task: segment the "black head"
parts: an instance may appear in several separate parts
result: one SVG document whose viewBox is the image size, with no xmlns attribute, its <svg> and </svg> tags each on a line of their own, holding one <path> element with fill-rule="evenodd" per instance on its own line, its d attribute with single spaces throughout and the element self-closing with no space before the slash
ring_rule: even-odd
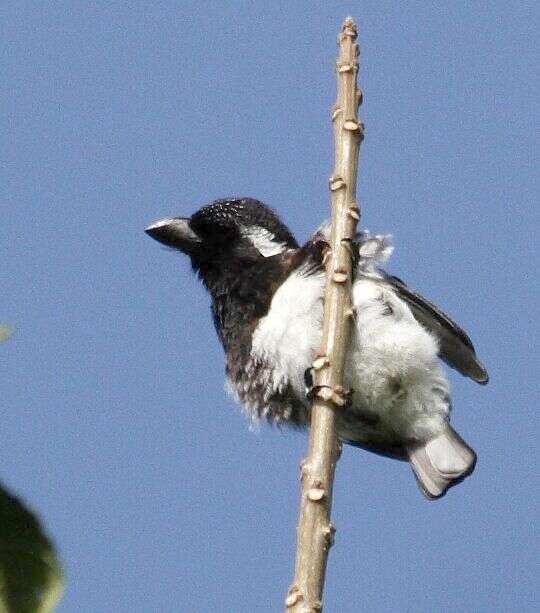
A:
<svg viewBox="0 0 540 613">
<path fill-rule="evenodd" d="M 249 198 L 233 198 L 217 200 L 199 210 L 189 218 L 170 218 L 159 221 L 145 229 L 151 237 L 168 246 L 179 250 L 190 256 L 194 267 L 203 272 L 209 266 L 220 268 L 232 260 L 245 263 L 256 262 L 279 254 L 290 248 L 297 248 L 297 243 L 288 229 L 271 209 L 259 201 Z"/>
<path fill-rule="evenodd" d="M 244 363 L 250 346 L 251 333 L 257 319 L 266 314 L 275 290 L 288 274 L 282 256 L 289 249 L 297 249 L 297 244 L 293 236 L 273 211 L 257 200 L 246 198 L 218 200 L 202 208 L 189 218 L 171 218 L 162 220 L 148 227 L 146 231 L 151 237 L 166 245 L 189 255 L 193 266 L 212 295 L 212 309 L 215 325 L 228 357 L 227 371 L 232 374 Z"/>
</svg>

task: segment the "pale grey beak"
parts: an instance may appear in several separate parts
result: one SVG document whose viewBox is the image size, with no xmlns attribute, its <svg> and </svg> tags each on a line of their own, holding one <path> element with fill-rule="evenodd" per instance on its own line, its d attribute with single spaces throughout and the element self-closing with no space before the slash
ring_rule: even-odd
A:
<svg viewBox="0 0 540 613">
<path fill-rule="evenodd" d="M 174 218 L 167 218 L 157 221 L 146 228 L 145 232 L 150 236 L 156 240 L 167 246 L 183 250 L 187 250 L 194 245 L 201 242 L 199 236 L 193 231 L 189 225 L 189 218 L 184 218 L 176 217 Z"/>
</svg>

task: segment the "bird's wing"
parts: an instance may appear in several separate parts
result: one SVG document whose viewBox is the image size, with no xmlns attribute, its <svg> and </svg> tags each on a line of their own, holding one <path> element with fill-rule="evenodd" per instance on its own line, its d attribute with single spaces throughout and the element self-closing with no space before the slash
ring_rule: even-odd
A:
<svg viewBox="0 0 540 613">
<path fill-rule="evenodd" d="M 409 288 L 397 277 L 384 274 L 383 281 L 391 286 L 408 305 L 417 321 L 437 337 L 440 344 L 440 357 L 450 366 L 464 375 L 481 384 L 487 384 L 489 377 L 485 368 L 476 356 L 474 347 L 469 337 L 451 318 L 422 296 Z"/>
</svg>

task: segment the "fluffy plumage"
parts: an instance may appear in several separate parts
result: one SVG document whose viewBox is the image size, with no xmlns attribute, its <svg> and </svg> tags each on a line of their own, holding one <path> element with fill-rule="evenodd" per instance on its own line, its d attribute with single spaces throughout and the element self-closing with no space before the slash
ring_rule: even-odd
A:
<svg viewBox="0 0 540 613">
<path fill-rule="evenodd" d="M 217 331 L 225 350 L 227 385 L 251 419 L 302 427 L 310 425 L 310 404 L 305 391 L 306 376 L 321 345 L 325 277 L 322 260 L 328 237 L 329 226 L 322 226 L 303 247 L 299 247 L 291 233 L 270 209 L 252 198 L 220 200 L 202 208 L 189 219 L 173 218 L 152 224 L 146 231 L 154 238 L 189 255 L 193 266 L 212 296 L 212 311 Z M 356 243 L 357 259 L 352 294 L 357 315 L 345 371 L 345 384 L 352 392 L 349 404 L 338 412 L 338 434 L 344 442 L 397 459 L 409 461 L 424 494 L 435 499 L 472 472 L 476 459 L 474 452 L 451 428 L 449 386 L 438 358 L 480 383 L 487 383 L 487 373 L 477 358 L 469 337 L 447 316 L 401 281 L 379 269 L 393 252 L 388 237 L 361 234 Z"/>
</svg>

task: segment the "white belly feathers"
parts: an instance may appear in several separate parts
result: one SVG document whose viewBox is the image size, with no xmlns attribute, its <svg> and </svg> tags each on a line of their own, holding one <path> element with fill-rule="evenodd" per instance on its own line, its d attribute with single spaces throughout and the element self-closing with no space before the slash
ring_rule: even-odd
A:
<svg viewBox="0 0 540 613">
<path fill-rule="evenodd" d="M 401 437 L 425 440 L 443 429 L 450 410 L 448 383 L 438 362 L 438 348 L 436 339 L 415 320 L 408 306 L 389 288 L 384 286 L 376 277 L 359 276 L 353 286 L 353 301 L 357 311 L 356 325 L 350 345 L 345 374 L 345 385 L 354 390 L 352 405 L 375 414 L 381 419 L 381 425 L 393 431 Z M 304 371 L 310 367 L 321 345 L 322 333 L 323 301 L 325 278 L 323 274 L 305 275 L 301 271 L 293 273 L 280 287 L 273 298 L 268 314 L 261 319 L 254 333 L 251 354 L 254 361 L 272 366 L 268 384 L 271 389 L 280 390 L 288 382 L 300 399 L 305 397 Z"/>
</svg>

